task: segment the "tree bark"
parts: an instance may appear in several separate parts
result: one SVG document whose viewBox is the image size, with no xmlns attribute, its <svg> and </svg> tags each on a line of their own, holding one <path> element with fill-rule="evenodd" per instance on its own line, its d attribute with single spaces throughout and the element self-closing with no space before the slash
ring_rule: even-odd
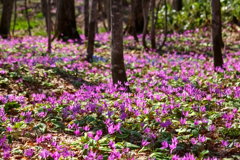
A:
<svg viewBox="0 0 240 160">
<path fill-rule="evenodd" d="M 47 17 L 46 15 L 47 22 L 47 26 L 48 40 L 48 52 L 51 53 L 51 17 L 50 12 L 51 6 L 51 2 L 52 1 L 48 0 L 47 9 Z"/>
<path fill-rule="evenodd" d="M 75 13 L 74 0 L 58 0 L 57 5 L 57 11 L 55 33 L 55 37 L 58 37 L 58 40 L 62 39 L 62 40 L 66 42 L 67 41 L 70 39 L 74 40 L 76 42 L 81 43 L 81 39 L 78 32 L 77 31 Z"/>
<path fill-rule="evenodd" d="M 154 23 L 155 17 L 154 13 L 155 5 L 155 0 L 152 0 L 151 5 L 151 9 L 152 13 L 151 17 L 152 15 L 151 20 L 151 41 L 152 49 L 155 49 L 156 48 L 155 35 L 155 21 Z"/>
<path fill-rule="evenodd" d="M 0 29 L 0 36 L 1 34 L 2 38 L 6 39 L 4 38 L 8 38 L 8 36 L 10 33 L 11 15 L 12 17 L 13 6 L 14 0 L 4 0 L 3 2 L 3 6 L 2 15 Z"/>
<path fill-rule="evenodd" d="M 89 0 L 84 0 L 84 31 L 85 37 L 88 37 L 88 32 L 89 18 Z"/>
<path fill-rule="evenodd" d="M 167 29 L 168 31 L 167 27 L 168 29 L 167 24 L 167 5 L 166 0 L 164 0 L 165 12 L 165 24 L 164 35 L 164 39 L 162 44 L 157 50 L 157 52 L 161 52 L 162 48 L 165 44 L 167 37 Z"/>
<path fill-rule="evenodd" d="M 220 0 L 212 0 L 211 4 L 212 12 L 212 41 L 213 45 L 214 61 L 214 67 L 222 67 L 223 65 L 223 60 L 221 51 L 222 39 L 221 22 L 221 11 Z"/>
<path fill-rule="evenodd" d="M 173 0 L 172 2 L 172 6 L 174 10 L 178 11 L 182 10 L 182 0 Z"/>
<path fill-rule="evenodd" d="M 142 40 L 143 46 L 145 50 L 148 50 L 148 48 L 146 44 L 146 36 L 147 32 L 148 20 L 149 3 L 149 0 L 142 0 L 143 15 L 144 19 L 144 26 Z"/>
<path fill-rule="evenodd" d="M 136 29 L 136 17 L 135 12 L 136 4 L 136 0 L 131 0 L 131 15 L 132 19 L 131 17 L 132 21 L 131 26 L 132 24 L 131 28 L 132 27 L 133 36 L 136 42 L 140 42 L 138 40 Z"/>
<path fill-rule="evenodd" d="M 30 29 L 31 25 L 30 27 L 30 22 L 28 14 L 27 1 L 28 0 L 25 0 L 25 11 L 28 24 L 28 28 L 29 36 L 31 36 L 31 27 Z"/>
<path fill-rule="evenodd" d="M 12 32 L 13 37 L 14 35 L 15 27 L 16 23 L 17 13 L 17 0 L 14 0 L 14 22 Z"/>
<path fill-rule="evenodd" d="M 111 18 L 112 22 L 111 29 L 112 27 L 111 38 L 111 58 L 112 72 L 112 76 L 113 84 L 118 84 L 119 80 L 123 86 L 124 85 L 126 84 L 123 82 L 127 82 L 127 79 L 124 65 L 123 48 L 123 32 L 122 13 L 122 0 L 111 0 Z"/>
<path fill-rule="evenodd" d="M 110 8 L 111 0 L 107 0 L 106 8 L 107 10 L 107 14 L 108 28 L 108 32 L 112 31 L 111 30 L 111 17 Z"/>
<path fill-rule="evenodd" d="M 95 33 L 96 21 L 97 11 L 96 13 L 97 7 L 97 0 L 92 0 L 91 12 L 90 19 L 89 28 L 88 37 L 88 41 L 87 56 L 87 60 L 88 62 L 92 62 L 92 58 L 94 50 L 94 45 Z"/>
</svg>

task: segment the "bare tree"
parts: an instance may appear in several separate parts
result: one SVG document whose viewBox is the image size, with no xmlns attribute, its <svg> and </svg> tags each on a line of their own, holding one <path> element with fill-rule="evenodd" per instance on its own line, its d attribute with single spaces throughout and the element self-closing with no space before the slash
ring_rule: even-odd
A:
<svg viewBox="0 0 240 160">
<path fill-rule="evenodd" d="M 88 32 L 89 18 L 89 0 L 84 0 L 84 31 L 85 37 L 88 37 Z"/>
<path fill-rule="evenodd" d="M 14 0 L 14 22 L 12 32 L 13 37 L 14 35 L 15 27 L 16 23 L 17 13 L 17 0 Z"/>
<path fill-rule="evenodd" d="M 157 49 L 157 52 L 161 52 L 162 50 L 162 48 L 165 44 L 167 37 L 167 27 L 168 29 L 167 24 L 167 5 L 166 0 L 164 0 L 165 12 L 165 24 L 164 35 L 164 39 L 161 46 Z"/>
<path fill-rule="evenodd" d="M 172 0 L 172 6 L 174 10 L 178 11 L 182 10 L 182 0 Z"/>
<path fill-rule="evenodd" d="M 96 21 L 97 11 L 96 13 L 97 7 L 97 0 L 92 0 L 91 12 L 90 19 L 89 27 L 88 38 L 87 56 L 87 60 L 88 62 L 92 62 L 92 58 L 94 50 L 94 45 L 95 33 Z"/>
<path fill-rule="evenodd" d="M 110 8 L 111 0 L 106 0 L 107 4 L 106 5 L 107 13 L 108 27 L 108 32 L 111 31 L 111 17 Z"/>
<path fill-rule="evenodd" d="M 127 79 L 124 65 L 123 48 L 123 32 L 122 13 L 122 0 L 111 0 L 111 19 L 112 23 L 111 28 L 112 28 L 111 37 L 111 58 L 112 70 L 112 74 L 113 84 L 118 84 L 119 80 L 123 86 L 124 84 L 125 86 L 125 82 L 127 82 Z"/>
<path fill-rule="evenodd" d="M 223 60 L 221 51 L 222 41 L 221 21 L 221 11 L 220 0 L 212 0 L 211 5 L 212 13 L 212 41 L 213 45 L 214 61 L 214 67 L 222 67 L 223 65 Z"/>
<path fill-rule="evenodd" d="M 58 0 L 57 3 L 57 11 L 56 20 L 55 35 L 53 39 L 57 37 L 59 39 L 63 39 L 63 41 L 66 41 L 70 39 L 75 40 L 75 42 L 81 43 L 81 39 L 77 30 L 76 24 L 75 9 L 74 4 L 74 0 Z"/>
<path fill-rule="evenodd" d="M 4 0 L 3 2 L 3 6 L 2 15 L 0 29 L 0 34 L 2 37 L 3 38 L 7 38 L 10 32 L 11 16 L 12 16 L 13 6 L 14 0 Z"/>
<path fill-rule="evenodd" d="M 138 39 L 136 29 L 136 21 L 135 23 L 136 19 L 135 9 L 136 7 L 136 0 L 131 0 L 131 17 L 132 21 L 131 26 L 132 24 L 131 28 L 132 27 L 133 36 L 136 42 L 138 42 Z"/>
<path fill-rule="evenodd" d="M 51 53 L 51 19 L 50 12 L 51 6 L 51 2 L 52 1 L 48 0 L 47 9 L 47 17 L 46 15 L 47 19 L 46 17 L 47 21 L 47 26 L 48 40 L 48 52 Z"/>
<path fill-rule="evenodd" d="M 151 16 L 151 41 L 152 49 L 155 49 L 156 48 L 155 35 L 155 21 L 154 23 L 155 17 L 154 13 L 155 5 L 155 0 L 152 0 L 151 5 L 151 13 L 152 11 Z"/>
<path fill-rule="evenodd" d="M 149 0 L 142 0 L 143 15 L 144 19 L 144 26 L 142 40 L 143 46 L 145 50 L 148 50 L 148 48 L 146 44 L 146 36 L 147 32 L 148 20 L 149 4 Z"/>
<path fill-rule="evenodd" d="M 31 25 L 30 27 L 30 22 L 28 14 L 27 1 L 28 0 L 25 0 L 25 5 L 24 3 L 25 7 L 25 11 L 28 24 L 28 28 L 29 36 L 31 36 L 31 27 L 30 29 Z"/>
</svg>

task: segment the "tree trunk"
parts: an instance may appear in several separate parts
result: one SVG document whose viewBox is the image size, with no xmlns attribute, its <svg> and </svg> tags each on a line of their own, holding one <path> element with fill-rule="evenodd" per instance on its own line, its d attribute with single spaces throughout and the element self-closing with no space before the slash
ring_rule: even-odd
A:
<svg viewBox="0 0 240 160">
<path fill-rule="evenodd" d="M 107 9 L 107 13 L 108 27 L 108 32 L 112 31 L 111 30 L 111 19 L 110 6 L 111 2 L 110 4 L 111 0 L 107 0 L 106 9 Z"/>
<path fill-rule="evenodd" d="M 167 24 L 167 5 L 166 0 L 164 0 L 165 12 L 165 24 L 164 35 L 164 39 L 162 44 L 157 50 L 157 52 L 161 52 L 162 50 L 162 48 L 165 44 L 167 37 L 167 29 L 168 31 L 167 27 L 168 29 Z"/>
<path fill-rule="evenodd" d="M 138 39 L 136 29 L 136 17 L 135 12 L 136 4 L 136 0 L 131 0 L 131 15 L 132 19 L 131 17 L 132 21 L 131 26 L 132 24 L 131 28 L 132 27 L 133 36 L 136 42 L 138 42 Z"/>
<path fill-rule="evenodd" d="M 182 10 L 182 0 L 173 0 L 172 2 L 172 6 L 174 10 L 178 11 Z"/>
<path fill-rule="evenodd" d="M 222 67 L 223 65 L 223 60 L 221 51 L 222 39 L 221 22 L 221 11 L 220 0 L 212 0 L 211 4 L 212 12 L 212 41 L 213 45 L 214 61 L 214 67 Z"/>
<path fill-rule="evenodd" d="M 89 0 L 84 0 L 84 31 L 85 37 L 88 37 L 88 32 L 89 18 Z"/>
<path fill-rule="evenodd" d="M 4 0 L 3 2 L 3 6 L 2 15 L 0 29 L 0 34 L 2 37 L 3 38 L 7 38 L 10 33 L 11 15 L 12 17 L 13 6 L 14 0 Z"/>
<path fill-rule="evenodd" d="M 51 30 L 52 29 L 51 22 L 51 18 L 50 21 L 48 21 L 48 15 L 47 17 L 48 12 L 47 14 L 48 10 L 47 12 L 48 8 L 47 10 L 48 6 L 47 0 L 41 0 L 41 7 L 44 18 L 45 16 L 45 20 L 47 31 L 48 29 L 48 25 L 49 27 L 48 22 L 50 23 Z M 51 4 L 50 6 L 50 11 L 51 9 Z"/>
<path fill-rule="evenodd" d="M 31 27 L 30 29 L 31 25 L 30 27 L 30 22 L 28 14 L 27 1 L 28 0 L 25 0 L 25 11 L 28 24 L 28 28 L 29 36 L 31 36 Z"/>
<path fill-rule="evenodd" d="M 143 15 L 144 19 L 144 26 L 142 40 L 143 46 L 145 50 L 148 50 L 148 48 L 146 44 L 146 39 L 145 41 L 147 32 L 148 21 L 148 17 L 149 5 L 149 0 L 142 0 Z"/>
<path fill-rule="evenodd" d="M 155 21 L 154 23 L 155 17 L 154 13 L 155 5 L 155 0 L 152 0 L 151 5 L 151 9 L 152 13 L 151 17 L 152 15 L 151 20 L 151 41 L 152 49 L 155 49 L 156 48 L 155 35 Z"/>
<path fill-rule="evenodd" d="M 17 0 L 14 0 L 14 22 L 12 32 L 13 37 L 14 35 L 15 27 L 16 23 L 17 13 Z"/>
<path fill-rule="evenodd" d="M 88 53 L 87 57 L 87 61 L 89 62 L 92 62 L 92 58 L 94 50 L 94 45 L 95 33 L 96 21 L 97 11 L 96 13 L 97 7 L 97 0 L 92 0 L 91 12 L 90 19 L 89 27 L 88 38 L 88 42 L 87 55 Z"/>
<path fill-rule="evenodd" d="M 50 14 L 51 4 L 50 0 L 48 0 L 47 9 L 47 17 L 46 15 L 47 22 L 47 26 L 48 40 L 48 52 L 51 53 L 51 15 Z"/>
<path fill-rule="evenodd" d="M 126 84 L 123 82 L 127 82 L 127 79 L 124 65 L 123 48 L 123 32 L 122 13 L 122 0 L 111 0 L 111 18 L 112 22 L 111 43 L 111 58 L 112 72 L 112 76 L 113 84 L 118 84 L 119 80 L 123 86 L 124 85 Z"/>
<path fill-rule="evenodd" d="M 67 41 L 70 39 L 75 40 L 75 42 L 81 43 L 81 39 L 78 32 L 77 31 L 76 23 L 75 14 L 74 0 L 58 0 L 57 7 L 56 26 L 55 33 L 55 37 L 58 37 L 58 40 L 62 39 L 62 40 L 66 42 Z"/>
</svg>

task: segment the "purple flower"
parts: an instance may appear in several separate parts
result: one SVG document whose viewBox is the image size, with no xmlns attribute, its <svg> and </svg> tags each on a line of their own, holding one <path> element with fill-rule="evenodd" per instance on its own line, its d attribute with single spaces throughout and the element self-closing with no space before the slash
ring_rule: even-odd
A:
<svg viewBox="0 0 240 160">
<path fill-rule="evenodd" d="M 24 153 L 24 155 L 30 158 L 32 157 L 34 150 L 32 149 L 26 149 Z"/>
<path fill-rule="evenodd" d="M 40 150 L 39 155 L 43 158 L 48 158 L 49 154 L 50 154 L 48 150 L 45 149 L 41 151 Z"/>
<path fill-rule="evenodd" d="M 102 134 L 102 130 L 99 130 L 95 133 L 99 136 L 103 135 Z"/>
<path fill-rule="evenodd" d="M 195 119 L 194 123 L 196 126 L 199 125 L 199 120 L 197 120 Z"/>
<path fill-rule="evenodd" d="M 168 146 L 168 142 L 166 141 L 164 141 L 161 143 L 162 145 L 161 149 L 166 149 Z"/>
<path fill-rule="evenodd" d="M 122 134 L 120 130 L 121 126 L 121 123 L 119 123 L 115 126 L 115 130 L 119 132 L 121 134 Z"/>
<path fill-rule="evenodd" d="M 146 130 L 145 128 L 144 132 L 149 133 L 150 132 L 150 128 L 146 127 Z"/>
<path fill-rule="evenodd" d="M 60 153 L 56 151 L 57 152 L 51 153 L 51 157 L 55 160 L 59 160 L 59 159 L 61 155 Z"/>
<path fill-rule="evenodd" d="M 182 113 L 184 116 L 188 117 L 189 111 L 184 112 L 183 110 Z"/>
<path fill-rule="evenodd" d="M 191 141 L 192 144 L 194 145 L 198 143 L 198 142 L 199 141 L 194 138 L 192 138 Z"/>
<path fill-rule="evenodd" d="M 215 130 L 215 126 L 213 124 L 211 125 L 210 125 L 209 129 L 210 131 L 214 131 Z"/>
<path fill-rule="evenodd" d="M 111 148 L 115 148 L 115 145 L 114 147 L 115 143 L 112 139 L 109 143 L 109 145 Z"/>
<path fill-rule="evenodd" d="M 186 123 L 186 118 L 183 119 L 181 116 L 180 122 L 182 125 Z"/>
<path fill-rule="evenodd" d="M 238 111 L 237 107 L 236 109 L 235 107 L 233 110 L 233 113 L 237 113 Z"/>
<path fill-rule="evenodd" d="M 127 119 L 128 114 L 127 114 L 124 112 L 123 112 L 120 117 L 120 118 L 123 122 L 125 119 L 126 117 Z"/>
<path fill-rule="evenodd" d="M 12 131 L 12 128 L 11 127 L 7 127 L 7 131 L 10 132 Z"/>
<path fill-rule="evenodd" d="M 91 129 L 87 126 L 83 127 L 84 131 L 89 131 Z"/>
<path fill-rule="evenodd" d="M 237 145 L 235 146 L 239 148 L 240 147 L 240 143 L 239 145 L 236 141 L 235 145 Z"/>
<path fill-rule="evenodd" d="M 80 130 L 78 129 L 74 131 L 75 135 L 80 135 Z"/>
<path fill-rule="evenodd" d="M 223 139 L 222 141 L 222 145 L 226 147 L 228 144 L 228 140 L 224 141 Z"/>
<path fill-rule="evenodd" d="M 200 109 L 204 114 L 206 110 L 205 106 L 201 106 Z"/>
<path fill-rule="evenodd" d="M 115 131 L 115 127 L 112 125 L 111 124 L 108 128 L 108 130 L 109 134 L 113 134 Z"/>
<path fill-rule="evenodd" d="M 148 140 L 142 140 L 142 145 L 145 146 L 149 144 L 151 143 L 146 141 Z"/>
<path fill-rule="evenodd" d="M 202 135 L 202 138 L 201 135 L 199 135 L 199 141 L 203 143 L 204 141 L 205 143 L 206 137 L 207 136 Z"/>
<path fill-rule="evenodd" d="M 230 121 L 228 124 L 227 120 L 225 125 L 227 129 L 228 129 L 232 128 L 231 123 Z"/>
<path fill-rule="evenodd" d="M 4 151 L 4 153 L 3 155 L 5 156 L 3 157 L 7 159 L 11 157 L 11 156 L 9 151 Z"/>
<path fill-rule="evenodd" d="M 89 145 L 87 144 L 85 144 L 84 149 L 88 149 L 89 147 Z"/>
</svg>

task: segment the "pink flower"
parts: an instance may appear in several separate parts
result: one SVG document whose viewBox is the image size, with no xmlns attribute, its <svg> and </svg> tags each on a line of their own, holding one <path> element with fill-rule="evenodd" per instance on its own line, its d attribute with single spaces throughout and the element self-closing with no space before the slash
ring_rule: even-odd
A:
<svg viewBox="0 0 240 160">
<path fill-rule="evenodd" d="M 192 144 L 194 145 L 198 143 L 198 142 L 199 141 L 194 138 L 192 138 L 191 141 Z"/>
<path fill-rule="evenodd" d="M 228 140 L 224 141 L 223 139 L 222 141 L 222 145 L 226 147 L 228 144 Z"/>
<path fill-rule="evenodd" d="M 186 123 L 186 118 L 183 119 L 181 116 L 180 122 L 182 125 Z"/>
<path fill-rule="evenodd" d="M 164 149 L 168 147 L 168 142 L 166 141 L 164 141 L 161 143 L 162 145 L 161 149 Z"/>
<path fill-rule="evenodd" d="M 142 145 L 145 146 L 149 144 L 151 143 L 146 141 L 148 140 L 142 140 Z"/>
</svg>

